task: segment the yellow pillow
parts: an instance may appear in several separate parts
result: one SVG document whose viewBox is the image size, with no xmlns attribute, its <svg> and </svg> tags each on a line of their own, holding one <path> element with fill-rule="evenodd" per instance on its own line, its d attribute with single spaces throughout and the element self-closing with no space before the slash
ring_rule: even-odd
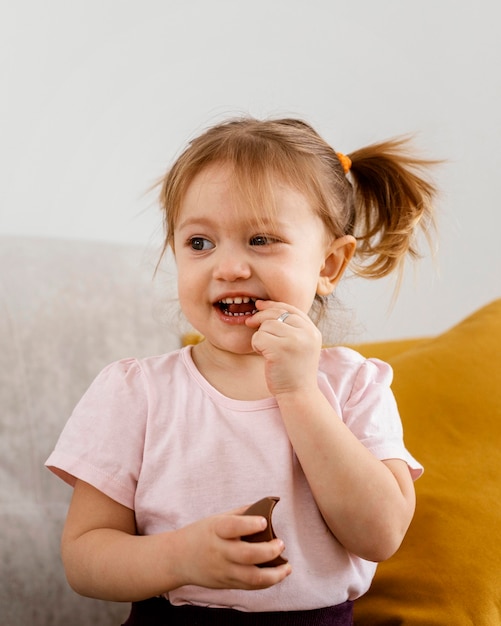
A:
<svg viewBox="0 0 501 626">
<path fill-rule="evenodd" d="M 404 351 L 385 358 L 394 368 L 394 390 L 401 412 L 407 448 L 425 465 L 425 474 L 416 482 L 417 500 L 416 515 L 400 549 L 395 556 L 380 565 L 370 591 L 355 603 L 355 626 L 401 625 L 406 626 L 493 626 L 501 623 L 501 299 L 481 309 L 447 332 L 435 338 L 422 340 L 404 346 Z M 373 345 L 368 348 L 371 356 L 380 356 Z"/>
</svg>

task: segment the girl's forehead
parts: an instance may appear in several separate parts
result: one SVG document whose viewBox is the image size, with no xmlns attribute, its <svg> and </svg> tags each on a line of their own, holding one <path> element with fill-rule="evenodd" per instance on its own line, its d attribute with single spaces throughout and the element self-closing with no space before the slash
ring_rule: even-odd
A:
<svg viewBox="0 0 501 626">
<path fill-rule="evenodd" d="M 188 185 L 188 189 L 194 186 L 217 184 L 231 184 L 235 177 L 235 172 L 233 167 L 225 163 L 214 162 L 204 166 L 198 172 L 197 171 Z"/>
<path fill-rule="evenodd" d="M 181 199 L 181 206 L 192 203 L 202 198 L 223 196 L 235 205 L 269 215 L 273 215 L 281 201 L 285 198 L 310 205 L 312 204 L 305 189 L 301 189 L 298 183 L 272 171 L 247 171 L 242 168 L 235 168 L 232 164 L 215 162 L 205 166 L 193 176 L 192 180 L 189 182 Z"/>
<path fill-rule="evenodd" d="M 214 162 L 205 166 L 197 172 L 189 183 L 187 188 L 195 187 L 216 185 L 223 186 L 234 191 L 234 192 L 248 188 L 252 188 L 256 191 L 268 186 L 271 190 L 277 187 L 287 187 L 292 184 L 273 171 L 247 170 L 241 167 L 237 168 L 233 164 L 224 162 Z"/>
<path fill-rule="evenodd" d="M 246 214 L 252 221 L 257 220 L 271 221 L 287 210 L 293 210 L 296 214 L 299 210 L 309 213 L 314 213 L 310 200 L 299 188 L 285 181 L 276 175 L 268 174 L 263 181 L 235 171 L 230 165 L 222 164 L 215 164 L 206 167 L 195 175 L 187 187 L 184 195 L 180 203 L 180 217 L 185 213 L 212 211 L 217 208 L 223 211 L 228 211 Z"/>
</svg>

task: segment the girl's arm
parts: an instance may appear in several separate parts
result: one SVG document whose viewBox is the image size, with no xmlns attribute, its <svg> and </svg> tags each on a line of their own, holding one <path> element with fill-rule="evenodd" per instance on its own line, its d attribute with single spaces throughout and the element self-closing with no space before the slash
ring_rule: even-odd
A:
<svg viewBox="0 0 501 626">
<path fill-rule="evenodd" d="M 178 530 L 146 536 L 137 535 L 133 511 L 111 499 L 87 483 L 77 479 L 62 538 L 62 557 L 69 584 L 81 595 L 115 601 L 137 601 L 156 596 L 183 585 L 192 584 L 214 588 L 260 589 L 274 585 L 284 579 L 291 571 L 290 564 L 272 568 L 258 568 L 255 564 L 273 559 L 283 551 L 284 546 L 281 540 L 255 544 L 241 541 L 241 536 L 261 531 L 267 525 L 263 517 L 238 515 L 245 509 L 203 519 Z"/>
<path fill-rule="evenodd" d="M 380 561 L 387 559 L 398 549 L 414 514 L 415 502 L 414 486 L 407 464 L 402 460 L 397 459 L 381 461 L 366 449 L 337 416 L 321 391 L 317 390 L 309 393 L 286 393 L 277 397 L 287 431 L 293 447 L 304 471 L 318 506 L 329 528 L 347 550 L 367 560 Z"/>
<path fill-rule="evenodd" d="M 415 495 L 413 483 L 407 464 L 401 460 L 380 461 L 359 441 L 337 415 L 319 388 L 317 380 L 318 364 L 322 340 L 320 333 L 306 314 L 287 304 L 259 300 L 256 305 L 259 310 L 246 324 L 258 329 L 253 337 L 253 348 L 264 357 L 266 380 L 271 393 L 276 397 L 289 438 L 302 467 L 321 513 L 332 532 L 348 551 L 368 560 L 381 561 L 392 555 L 400 545 L 412 518 L 415 506 Z M 291 312 L 285 323 L 276 320 L 285 310 Z"/>
</svg>

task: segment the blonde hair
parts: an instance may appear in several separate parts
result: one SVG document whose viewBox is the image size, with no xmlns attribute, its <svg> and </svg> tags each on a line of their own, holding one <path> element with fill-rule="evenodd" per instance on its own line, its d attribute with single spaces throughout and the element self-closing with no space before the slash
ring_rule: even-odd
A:
<svg viewBox="0 0 501 626">
<path fill-rule="evenodd" d="M 295 119 L 257 120 L 250 117 L 226 121 L 211 128 L 192 141 L 176 161 L 161 182 L 160 202 L 164 214 L 165 238 L 162 256 L 170 245 L 174 249 L 174 233 L 185 192 L 195 176 L 210 164 L 222 163 L 232 168 L 232 180 L 239 197 L 254 216 L 263 214 L 265 209 L 273 219 L 273 187 L 277 180 L 296 188 L 307 197 L 333 239 L 349 233 L 357 238 L 357 250 L 353 269 L 357 274 L 371 278 L 386 276 L 396 268 L 400 268 L 406 255 L 417 256 L 416 231 L 420 228 L 428 237 L 434 222 L 432 203 L 436 191 L 433 184 L 422 176 L 421 172 L 437 161 L 419 159 L 410 152 L 408 138 L 399 138 L 371 145 L 346 155 L 351 159 L 351 168 L 347 176 L 337 153 L 308 123 Z"/>
</svg>

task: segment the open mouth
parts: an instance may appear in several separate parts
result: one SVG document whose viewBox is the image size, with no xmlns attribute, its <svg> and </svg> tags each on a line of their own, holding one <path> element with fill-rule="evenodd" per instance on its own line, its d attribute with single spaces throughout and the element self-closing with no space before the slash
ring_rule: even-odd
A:
<svg viewBox="0 0 501 626">
<path fill-rule="evenodd" d="M 250 316 L 257 312 L 254 299 L 246 296 L 230 298 L 230 297 L 217 301 L 216 305 L 225 315 L 238 317 L 243 316 Z"/>
</svg>

